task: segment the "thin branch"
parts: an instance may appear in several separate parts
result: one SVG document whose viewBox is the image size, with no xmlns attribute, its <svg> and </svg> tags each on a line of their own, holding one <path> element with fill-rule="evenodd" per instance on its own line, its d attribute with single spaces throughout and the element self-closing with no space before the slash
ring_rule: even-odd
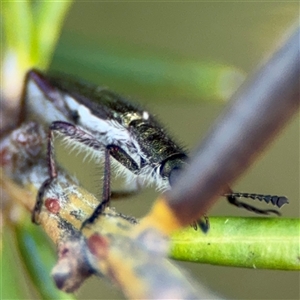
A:
<svg viewBox="0 0 300 300">
<path fill-rule="evenodd" d="M 67 292 L 72 292 L 78 288 L 84 280 L 93 273 L 101 277 L 104 275 L 120 288 L 129 298 L 172 298 L 176 296 L 182 299 L 216 298 L 197 285 L 166 258 L 166 253 L 168 249 L 168 241 L 160 235 L 150 229 L 146 231 L 136 240 L 131 238 L 132 229 L 137 222 L 135 218 L 118 213 L 112 208 L 107 208 L 98 220 L 92 225 L 79 231 L 83 221 L 90 216 L 99 202 L 95 197 L 82 188 L 78 186 L 76 181 L 66 174 L 63 170 L 59 169 L 58 179 L 54 181 L 44 195 L 44 204 L 38 220 L 48 236 L 58 245 L 58 262 L 51 273 L 58 287 Z M 2 173 L 1 185 L 6 193 L 23 206 L 32 211 L 38 189 L 48 175 L 47 162 L 42 151 L 37 152 L 32 148 L 39 149 L 44 140 L 36 137 L 45 135 L 40 125 L 32 122 L 23 125 L 1 142 L 0 151 L 7 158 L 2 161 L 9 178 Z M 20 134 L 23 138 L 18 145 Z M 137 288 L 131 288 L 135 282 Z M 150 249 L 144 245 L 152 245 Z M 27 194 L 26 199 L 23 194 Z"/>
</svg>

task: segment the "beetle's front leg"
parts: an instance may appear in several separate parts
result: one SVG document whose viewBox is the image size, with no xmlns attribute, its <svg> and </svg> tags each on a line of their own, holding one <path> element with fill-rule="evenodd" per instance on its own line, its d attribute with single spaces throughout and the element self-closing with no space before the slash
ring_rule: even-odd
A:
<svg viewBox="0 0 300 300">
<path fill-rule="evenodd" d="M 91 149 L 100 153 L 105 150 L 105 147 L 92 135 L 88 133 L 79 127 L 69 123 L 60 121 L 56 121 L 50 125 L 48 137 L 47 142 L 47 155 L 49 167 L 49 178 L 44 181 L 38 192 L 36 202 L 34 209 L 32 213 L 32 222 L 38 224 L 38 216 L 41 210 L 43 202 L 43 196 L 46 191 L 51 185 L 53 181 L 58 175 L 55 161 L 54 140 L 54 132 L 58 133 L 69 139 L 73 142 L 78 143 L 79 146 L 85 146 Z"/>
<path fill-rule="evenodd" d="M 45 180 L 41 186 L 38 191 L 35 205 L 32 214 L 32 222 L 38 224 L 38 216 L 41 210 L 43 202 L 43 196 L 45 192 L 50 186 L 53 181 L 57 176 L 57 170 L 54 157 L 55 157 L 53 143 L 54 143 L 53 139 L 54 139 L 52 130 L 49 130 L 48 136 L 47 139 L 47 154 L 48 164 L 49 178 Z"/>
</svg>

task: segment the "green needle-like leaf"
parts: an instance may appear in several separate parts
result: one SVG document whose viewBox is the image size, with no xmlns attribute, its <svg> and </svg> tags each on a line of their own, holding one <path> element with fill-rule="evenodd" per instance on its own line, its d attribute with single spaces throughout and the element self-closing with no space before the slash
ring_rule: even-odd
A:
<svg viewBox="0 0 300 300">
<path fill-rule="evenodd" d="M 64 18 L 72 2 L 71 0 L 67 1 L 59 1 L 55 2 L 51 1 L 45 1 L 37 3 L 37 6 L 34 11 L 35 26 L 34 30 L 35 38 L 37 45 L 36 49 L 32 49 L 33 53 L 32 54 L 35 58 L 36 63 L 39 68 L 46 68 L 49 63 L 56 45 L 56 43 L 59 37 Z"/>
<path fill-rule="evenodd" d="M 2 4 L 3 24 L 3 28 L 5 36 L 5 50 L 4 54 L 9 55 L 15 54 L 13 55 L 17 58 L 17 62 L 22 66 L 31 62 L 30 52 L 32 39 L 32 33 L 33 29 L 31 9 L 30 5 L 30 1 L 7 1 Z"/>
<path fill-rule="evenodd" d="M 24 278 L 22 273 L 21 273 L 19 264 L 18 263 L 20 259 L 16 258 L 17 253 L 15 247 L 16 249 L 16 244 L 13 238 L 12 239 L 13 234 L 11 229 L 7 225 L 2 234 L 2 244 L 0 266 L 0 299 L 22 299 L 29 296 L 28 290 L 26 287 Z"/>
<path fill-rule="evenodd" d="M 4 33 L 4 41 L 3 54 L 1 64 L 1 69 L 3 76 L 2 89 L 5 100 L 20 98 L 24 77 L 29 68 L 36 67 L 42 69 L 46 69 L 51 61 L 53 52 L 61 30 L 64 17 L 72 1 L 28 1 L 7 1 L 3 2 L 2 7 L 3 22 L 1 22 L 1 28 Z"/>
<path fill-rule="evenodd" d="M 142 94 L 160 99 L 167 98 L 172 101 L 185 97 L 199 101 L 218 100 L 227 100 L 230 95 L 234 92 L 244 79 L 244 73 L 235 67 L 213 62 L 188 60 L 170 53 L 157 53 L 124 44 L 103 41 L 98 43 L 94 43 L 82 36 L 72 36 L 70 33 L 61 40 L 55 53 L 51 68 L 62 71 L 81 75 L 79 76 L 93 79 L 98 78 L 98 84 L 105 85 L 109 85 L 112 89 L 117 88 L 129 93 L 137 93 Z"/>
<path fill-rule="evenodd" d="M 300 221 L 296 219 L 270 218 L 233 218 L 219 217 L 210 219 L 211 228 L 207 234 L 195 230 L 191 228 L 178 232 L 172 236 L 172 244 L 171 257 L 180 260 L 221 265 L 251 268 L 294 270 L 300 270 Z"/>
<path fill-rule="evenodd" d="M 29 218 L 24 223 L 16 225 L 16 237 L 19 250 L 29 275 L 42 298 L 45 299 L 75 299 L 72 295 L 64 293 L 57 289 L 50 275 L 52 269 L 55 264 L 57 258 L 51 241 L 47 237 L 42 230 L 30 222 Z"/>
</svg>

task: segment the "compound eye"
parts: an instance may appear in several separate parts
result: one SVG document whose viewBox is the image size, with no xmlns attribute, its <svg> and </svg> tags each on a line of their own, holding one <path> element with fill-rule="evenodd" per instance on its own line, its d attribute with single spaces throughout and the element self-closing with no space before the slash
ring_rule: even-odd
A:
<svg viewBox="0 0 300 300">
<path fill-rule="evenodd" d="M 172 169 L 169 176 L 169 181 L 171 188 L 174 185 L 178 178 L 181 171 L 181 168 L 177 167 L 176 167 Z"/>
</svg>

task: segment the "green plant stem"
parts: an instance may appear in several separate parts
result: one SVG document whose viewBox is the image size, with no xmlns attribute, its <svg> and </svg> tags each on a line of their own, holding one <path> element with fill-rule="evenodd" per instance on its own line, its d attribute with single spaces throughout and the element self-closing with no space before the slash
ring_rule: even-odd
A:
<svg viewBox="0 0 300 300">
<path fill-rule="evenodd" d="M 180 260 L 221 265 L 240 267 L 266 269 L 300 270 L 300 244 L 299 240 L 300 232 L 300 221 L 296 219 L 271 218 L 220 217 L 216 218 L 210 218 L 211 228 L 207 235 L 190 228 L 175 233 L 172 237 L 172 242 L 171 257 Z"/>
</svg>

